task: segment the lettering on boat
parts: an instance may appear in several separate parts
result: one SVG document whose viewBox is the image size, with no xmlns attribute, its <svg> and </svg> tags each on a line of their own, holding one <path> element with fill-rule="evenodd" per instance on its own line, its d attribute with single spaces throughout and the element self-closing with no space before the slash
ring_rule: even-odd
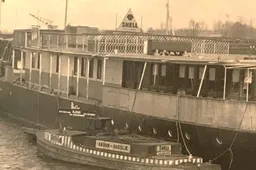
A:
<svg viewBox="0 0 256 170">
<path fill-rule="evenodd" d="M 109 150 L 114 151 L 129 153 L 130 153 L 131 147 L 130 145 L 126 144 L 117 143 L 113 142 L 104 141 L 100 140 L 96 140 L 96 148 Z"/>
<path fill-rule="evenodd" d="M 94 117 L 97 115 L 93 113 L 87 113 L 89 112 L 82 111 L 78 105 L 74 104 L 74 102 L 71 102 L 71 104 L 70 109 L 59 109 L 59 113 L 62 114 L 69 114 L 69 116 L 84 117 L 88 116 L 93 117 Z"/>
<path fill-rule="evenodd" d="M 74 104 L 74 102 L 71 102 L 71 107 L 72 111 L 74 109 L 80 110 L 80 107 L 79 106 Z"/>
<path fill-rule="evenodd" d="M 157 155 L 171 155 L 171 145 L 160 145 L 156 147 L 156 151 Z"/>
</svg>

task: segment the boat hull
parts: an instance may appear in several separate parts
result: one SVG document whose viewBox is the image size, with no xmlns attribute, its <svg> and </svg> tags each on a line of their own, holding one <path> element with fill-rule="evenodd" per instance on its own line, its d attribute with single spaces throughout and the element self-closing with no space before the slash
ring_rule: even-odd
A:
<svg viewBox="0 0 256 170">
<path fill-rule="evenodd" d="M 183 122 L 180 122 L 180 129 L 176 121 L 160 119 L 156 117 L 151 117 L 136 113 L 130 113 L 130 112 L 108 107 L 98 105 L 88 104 L 71 99 L 63 98 L 57 98 L 56 96 L 45 93 L 39 93 L 36 91 L 32 90 L 5 82 L 0 81 L 0 106 L 3 111 L 12 115 L 13 117 L 24 120 L 28 123 L 38 124 L 52 128 L 58 128 L 60 124 L 58 112 L 58 106 L 62 108 L 70 108 L 71 103 L 78 105 L 81 109 L 88 110 L 96 109 L 103 116 L 107 116 L 112 117 L 115 121 L 115 126 L 118 128 L 124 128 L 127 122 L 129 123 L 129 128 L 138 131 L 140 125 L 143 134 L 152 135 L 170 140 L 175 140 L 179 139 L 179 141 L 186 144 L 188 151 L 183 146 L 183 150 L 187 155 L 189 151 L 194 155 L 199 156 L 204 158 L 204 161 L 212 160 L 222 154 L 218 159 L 214 160 L 213 163 L 221 164 L 223 170 L 228 169 L 231 159 L 232 163 L 231 170 L 245 169 L 250 170 L 256 168 L 256 163 L 253 158 L 256 150 L 256 133 L 240 132 L 236 135 L 235 131 L 196 125 Z M 153 133 L 153 128 L 156 128 L 156 134 Z M 184 133 L 176 133 L 180 130 Z M 234 139 L 234 145 L 230 145 Z"/>
</svg>

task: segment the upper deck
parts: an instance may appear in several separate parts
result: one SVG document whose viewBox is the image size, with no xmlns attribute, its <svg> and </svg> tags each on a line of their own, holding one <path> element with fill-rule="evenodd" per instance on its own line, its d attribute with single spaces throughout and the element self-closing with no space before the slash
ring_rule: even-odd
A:
<svg viewBox="0 0 256 170">
<path fill-rule="evenodd" d="M 179 42 L 187 42 L 191 43 L 191 56 L 212 55 L 225 56 L 229 54 L 229 41 L 224 39 L 221 40 L 216 38 L 195 37 L 175 36 L 158 35 L 140 34 L 122 34 L 118 33 L 112 34 L 67 34 L 60 30 L 41 30 L 33 28 L 32 29 L 22 30 L 14 30 L 14 46 L 20 48 L 30 48 L 55 51 L 66 52 L 78 53 L 109 54 L 141 54 L 145 53 L 145 41 L 150 40 L 172 41 Z"/>
</svg>

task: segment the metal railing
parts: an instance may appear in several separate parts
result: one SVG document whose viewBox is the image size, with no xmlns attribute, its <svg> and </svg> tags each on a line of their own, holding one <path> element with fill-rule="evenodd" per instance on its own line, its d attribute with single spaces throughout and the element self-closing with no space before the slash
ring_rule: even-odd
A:
<svg viewBox="0 0 256 170">
<path fill-rule="evenodd" d="M 38 47 L 44 49 L 48 49 L 62 51 L 70 51 L 84 53 L 88 52 L 97 53 L 102 53 L 109 54 L 113 53 L 134 54 L 138 54 L 143 53 L 144 46 L 144 42 L 148 40 L 176 41 L 191 42 L 192 44 L 191 55 L 229 55 L 229 43 L 227 42 L 214 39 L 205 39 L 197 37 L 168 36 L 162 35 L 136 35 L 106 34 L 74 34 L 52 33 L 44 33 L 40 32 L 40 37 L 38 41 Z M 32 46 L 31 36 L 31 32 L 27 32 L 26 36 L 27 44 L 27 48 Z"/>
</svg>

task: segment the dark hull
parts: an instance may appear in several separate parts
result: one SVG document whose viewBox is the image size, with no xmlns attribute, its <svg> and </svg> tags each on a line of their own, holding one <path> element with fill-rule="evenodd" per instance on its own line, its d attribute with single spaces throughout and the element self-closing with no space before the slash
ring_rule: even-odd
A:
<svg viewBox="0 0 256 170">
<path fill-rule="evenodd" d="M 22 119 L 32 123 L 44 125 L 51 128 L 55 128 L 59 127 L 58 112 L 58 106 L 64 108 L 70 108 L 72 100 L 61 98 L 57 99 L 57 97 L 52 95 L 40 93 L 20 87 L 11 85 L 10 83 L 0 82 L 0 106 L 3 111 L 10 113 L 13 117 Z M 182 122 L 181 125 L 185 142 L 190 152 L 194 155 L 203 157 L 205 161 L 211 160 L 219 155 L 229 148 L 235 136 L 236 132 L 228 130 L 194 125 Z M 102 107 L 95 105 L 87 104 L 80 102 L 72 101 L 76 104 L 79 105 L 81 109 L 97 109 L 102 116 L 109 116 L 114 118 L 116 128 L 123 128 L 128 121 L 129 123 L 129 128 L 133 130 L 138 129 L 139 124 L 142 128 L 142 132 L 145 134 L 153 135 L 152 128 L 157 128 L 157 132 L 156 136 L 172 140 L 176 140 L 178 135 L 181 142 L 182 142 L 181 134 L 177 135 L 177 129 L 176 122 L 171 120 L 162 120 L 155 117 L 146 117 L 140 114 L 128 112 L 107 107 Z M 242 169 L 251 170 L 255 169 L 256 165 L 254 159 L 256 148 L 256 133 L 239 132 L 230 151 L 228 151 L 212 163 L 222 164 L 222 170 L 227 170 L 231 160 L 233 160 L 231 170 L 238 170 Z M 172 133 L 172 138 L 167 134 L 169 129 Z M 215 140 L 218 136 L 219 143 Z M 184 153 L 187 153 L 185 148 L 183 148 Z"/>
</svg>

